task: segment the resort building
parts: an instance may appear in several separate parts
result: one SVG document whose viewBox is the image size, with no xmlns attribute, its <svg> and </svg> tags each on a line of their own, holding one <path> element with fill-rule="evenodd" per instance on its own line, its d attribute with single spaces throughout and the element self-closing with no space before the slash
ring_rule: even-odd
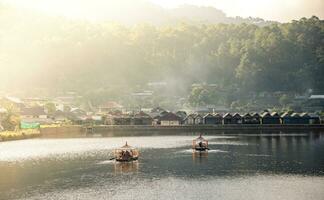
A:
<svg viewBox="0 0 324 200">
<path fill-rule="evenodd" d="M 164 115 L 159 117 L 158 120 L 161 123 L 158 123 L 162 126 L 176 126 L 181 124 L 181 118 L 175 114 L 171 112 L 168 113 Z"/>
<path fill-rule="evenodd" d="M 218 113 L 213 115 L 213 114 L 210 113 L 204 116 L 204 124 L 222 124 L 222 116 L 219 114 Z"/>
</svg>

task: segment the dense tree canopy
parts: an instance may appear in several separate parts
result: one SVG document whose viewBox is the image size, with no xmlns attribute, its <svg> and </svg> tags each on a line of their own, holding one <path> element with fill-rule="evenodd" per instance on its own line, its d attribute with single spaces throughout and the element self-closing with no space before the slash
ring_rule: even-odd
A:
<svg viewBox="0 0 324 200">
<path fill-rule="evenodd" d="M 97 91 L 107 92 L 112 87 L 124 88 L 114 92 L 116 96 L 142 88 L 149 82 L 163 81 L 168 83 L 169 93 L 186 96 L 192 93 L 205 93 L 211 90 L 213 94 L 202 96 L 203 100 L 197 100 L 197 97 L 190 97 L 193 103 L 204 101 L 209 104 L 212 100 L 224 102 L 231 100 L 233 93 L 243 95 L 258 92 L 273 92 L 277 91 L 302 93 L 311 88 L 315 92 L 324 92 L 324 22 L 316 17 L 302 19 L 283 24 L 275 24 L 262 27 L 249 24 L 215 24 L 197 25 L 182 23 L 177 25 L 163 26 L 155 26 L 144 24 L 130 27 L 109 23 L 102 23 L 98 24 L 81 21 L 71 21 L 61 18 L 41 18 L 37 16 L 23 17 L 15 15 L 10 17 L 10 23 L 4 17 L 0 18 L 2 25 L 0 29 L 0 75 L 3 88 L 15 87 L 26 88 L 45 88 L 53 91 L 62 90 L 74 90 L 89 96 Z M 215 85 L 213 89 L 202 86 L 191 91 L 193 83 L 202 83 Z"/>
</svg>

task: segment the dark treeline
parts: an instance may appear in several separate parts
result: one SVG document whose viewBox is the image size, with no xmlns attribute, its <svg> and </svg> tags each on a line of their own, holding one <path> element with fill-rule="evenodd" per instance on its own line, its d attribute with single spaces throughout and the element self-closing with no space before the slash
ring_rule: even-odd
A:
<svg viewBox="0 0 324 200">
<path fill-rule="evenodd" d="M 252 93 L 281 91 L 300 94 L 310 89 L 316 93 L 324 92 L 324 21 L 314 17 L 308 19 L 304 18 L 284 24 L 274 24 L 262 27 L 250 24 L 217 24 L 195 25 L 183 23 L 170 26 L 154 26 L 145 24 L 128 27 L 117 24 L 107 23 L 92 23 L 81 21 L 70 21 L 63 18 L 23 17 L 15 15 L 8 18 L 2 10 L 0 33 L 0 75 L 3 87 L 34 88 L 45 88 L 51 91 L 64 90 L 73 90 L 87 96 L 99 95 L 119 97 L 128 92 L 138 91 L 145 88 L 148 82 L 168 82 L 169 94 L 187 97 L 192 104 L 229 104 L 237 98 L 241 98 Z M 193 86 L 198 83 L 203 85 Z"/>
</svg>

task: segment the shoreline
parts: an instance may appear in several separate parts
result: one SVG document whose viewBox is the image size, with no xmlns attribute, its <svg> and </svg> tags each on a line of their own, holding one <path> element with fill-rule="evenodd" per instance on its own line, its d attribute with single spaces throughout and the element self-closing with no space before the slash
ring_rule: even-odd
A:
<svg viewBox="0 0 324 200">
<path fill-rule="evenodd" d="M 0 132 L 0 142 L 12 141 L 19 140 L 29 139 L 36 138 L 41 136 L 41 132 L 38 130 L 20 130 L 18 131 L 8 131 Z"/>
<path fill-rule="evenodd" d="M 274 125 L 268 124 L 228 124 L 224 125 L 185 125 L 171 126 L 137 125 L 103 125 L 88 127 L 83 128 L 86 133 L 93 133 L 109 131 L 157 131 L 164 130 L 171 131 L 175 130 L 190 131 L 211 131 L 216 130 L 224 131 L 229 130 L 233 131 L 238 130 L 242 131 L 245 130 L 251 130 L 270 131 L 274 130 L 281 131 L 294 130 L 320 131 L 324 131 L 324 124 L 304 125 L 292 125 L 272 124 Z"/>
<path fill-rule="evenodd" d="M 250 131 L 254 131 L 253 134 L 281 134 L 281 133 L 288 134 L 302 133 L 306 131 L 310 133 L 315 133 L 324 134 L 324 124 L 310 125 L 284 125 L 280 124 L 276 125 L 248 124 L 236 124 L 232 125 L 226 124 L 228 125 L 190 125 L 168 126 L 144 125 L 101 125 L 86 127 L 78 125 L 54 127 L 50 127 L 40 128 L 40 130 L 34 130 L 14 131 L 0 132 L 0 142 L 29 139 L 35 138 L 46 137 L 54 138 L 67 137 L 91 136 L 92 135 L 110 133 L 132 132 L 137 133 L 146 132 L 166 132 L 175 133 L 180 131 L 199 132 L 203 131 L 208 132 L 219 132 L 221 134 L 252 134 Z M 258 133 L 254 132 L 258 131 Z"/>
</svg>

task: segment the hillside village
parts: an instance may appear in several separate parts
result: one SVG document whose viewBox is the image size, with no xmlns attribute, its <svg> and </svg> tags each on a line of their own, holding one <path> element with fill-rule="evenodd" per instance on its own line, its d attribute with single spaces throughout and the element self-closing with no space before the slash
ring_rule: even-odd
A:
<svg viewBox="0 0 324 200">
<path fill-rule="evenodd" d="M 0 114 L 1 130 L 14 130 L 35 125 L 42 126 L 81 125 L 85 126 L 98 125 L 142 125 L 171 126 L 186 125 L 245 124 L 319 124 L 323 122 L 323 116 L 318 112 L 297 112 L 291 111 L 279 112 L 265 109 L 258 112 L 238 112 L 232 109 L 220 106 L 201 106 L 189 109 L 169 110 L 158 106 L 153 108 L 129 108 L 115 101 L 107 101 L 97 106 L 93 106 L 88 110 L 83 109 L 75 105 L 77 96 L 73 92 L 72 95 L 62 96 L 51 99 L 31 98 L 2 97 L 0 101 Z M 323 110 L 324 104 L 324 95 L 313 95 L 308 97 L 296 97 L 295 101 L 305 105 L 306 102 L 305 110 Z"/>
</svg>

